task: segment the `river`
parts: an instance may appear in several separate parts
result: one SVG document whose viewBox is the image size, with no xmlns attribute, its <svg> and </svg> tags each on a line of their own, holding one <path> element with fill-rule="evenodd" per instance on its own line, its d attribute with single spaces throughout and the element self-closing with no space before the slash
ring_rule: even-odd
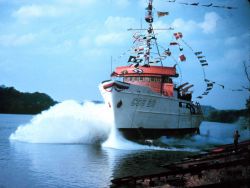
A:
<svg viewBox="0 0 250 188">
<path fill-rule="evenodd" d="M 189 155 L 193 155 L 203 151 L 208 148 L 222 144 L 232 143 L 234 130 L 239 129 L 241 135 L 240 140 L 245 140 L 250 138 L 250 131 L 235 124 L 225 124 L 210 122 L 203 122 L 201 126 L 201 134 L 182 138 L 171 138 L 163 137 L 160 141 L 166 144 L 166 147 L 142 145 L 125 140 L 119 134 L 112 131 L 112 118 L 105 109 L 103 104 L 95 104 L 90 102 L 80 105 L 73 101 L 66 101 L 36 116 L 28 115 L 18 115 L 0 114 L 0 187 L 109 187 L 111 178 L 159 172 L 165 170 L 159 165 L 179 160 Z"/>
</svg>

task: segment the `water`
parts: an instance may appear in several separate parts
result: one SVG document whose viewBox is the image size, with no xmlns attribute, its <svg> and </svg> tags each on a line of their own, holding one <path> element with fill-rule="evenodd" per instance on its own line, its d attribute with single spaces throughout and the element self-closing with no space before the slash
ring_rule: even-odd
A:
<svg viewBox="0 0 250 188">
<path fill-rule="evenodd" d="M 161 138 L 162 142 L 169 146 L 164 148 L 153 146 L 144 146 L 128 141 L 123 138 L 113 129 L 112 116 L 106 109 L 103 104 L 97 104 L 86 102 L 83 106 L 73 101 L 66 101 L 37 116 L 23 115 L 8 115 L 0 114 L 0 187 L 109 187 L 111 178 L 132 175 L 141 175 L 147 173 L 153 173 L 165 170 L 159 166 L 171 161 L 176 161 L 188 155 L 192 155 L 212 146 L 220 144 L 232 143 L 232 136 L 235 129 L 239 129 L 241 135 L 240 140 L 249 139 L 249 130 L 243 130 L 237 125 L 203 122 L 201 126 L 201 135 L 179 139 L 175 138 Z"/>
</svg>

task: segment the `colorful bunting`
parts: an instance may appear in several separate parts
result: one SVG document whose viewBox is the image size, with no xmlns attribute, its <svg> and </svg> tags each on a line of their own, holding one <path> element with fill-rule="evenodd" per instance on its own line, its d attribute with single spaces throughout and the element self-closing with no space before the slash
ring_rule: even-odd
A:
<svg viewBox="0 0 250 188">
<path fill-rule="evenodd" d="M 201 64 L 202 63 L 208 62 L 205 60 L 200 60 Z"/>
<path fill-rule="evenodd" d="M 202 5 L 200 6 L 210 7 L 214 4 L 211 3 L 207 5 Z"/>
<path fill-rule="evenodd" d="M 134 56 L 130 56 L 128 60 L 128 62 L 136 62 L 136 57 Z"/>
<path fill-rule="evenodd" d="M 132 56 L 130 56 L 128 62 L 132 62 L 133 63 L 134 71 L 138 73 L 141 73 L 140 69 L 138 69 L 139 66 L 142 61 L 144 61 L 145 66 L 151 66 L 148 64 L 162 62 L 162 59 L 164 59 L 167 57 L 171 56 L 177 64 L 178 62 L 172 55 L 172 51 L 171 53 L 170 49 L 164 50 L 163 54 L 160 55 L 159 49 L 157 49 L 160 56 L 161 57 L 152 59 L 153 57 L 149 56 L 149 52 L 158 54 L 157 53 L 150 50 L 152 46 L 152 45 L 157 44 L 149 40 L 156 39 L 155 35 L 154 34 L 150 28 L 148 30 L 148 34 L 144 35 L 140 33 L 138 33 L 134 34 L 133 39 L 134 37 L 134 43 L 137 42 L 137 45 L 141 45 L 132 49 L 132 52 L 135 52 L 136 55 Z M 200 99 L 204 98 L 204 96 L 209 94 L 209 93 L 213 88 L 214 84 L 220 85 L 224 90 L 224 85 L 222 85 L 206 79 L 205 71 L 205 66 L 209 65 L 208 64 L 202 51 L 194 51 L 190 45 L 183 40 L 183 35 L 181 32 L 172 33 L 175 40 L 169 43 L 170 46 L 174 46 L 178 45 L 179 50 L 180 52 L 179 61 L 183 62 L 186 61 L 186 57 L 183 53 L 183 49 L 182 44 L 183 43 L 192 51 L 200 63 L 203 69 L 204 77 L 204 82 L 205 80 L 207 86 L 204 92 L 199 96 L 196 98 Z M 145 20 L 150 23 L 152 23 L 153 19 L 152 14 L 152 7 L 151 5 L 147 7 L 147 15 L 145 16 Z M 209 7 L 214 5 L 210 4 L 201 5 L 198 3 L 182 3 L 185 4 L 195 6 L 205 6 Z M 158 17 L 166 16 L 170 14 L 168 12 L 164 12 L 158 11 L 157 13 Z M 169 0 L 169 2 L 175 2 L 175 0 Z M 232 8 L 233 7 L 228 7 L 228 9 Z"/>
<path fill-rule="evenodd" d="M 207 87 L 213 87 L 213 83 L 207 83 Z"/>
<path fill-rule="evenodd" d="M 152 11 L 152 7 L 153 9 L 152 4 L 149 4 L 147 8 L 145 9 L 151 11 Z"/>
<path fill-rule="evenodd" d="M 193 53 L 196 55 L 199 55 L 203 53 L 200 51 L 198 52 Z"/>
<path fill-rule="evenodd" d="M 140 67 L 139 66 L 139 63 L 137 63 L 133 66 L 136 68 Z"/>
<path fill-rule="evenodd" d="M 136 48 L 134 48 L 134 52 L 138 52 L 143 51 L 148 49 L 148 48 L 144 46 L 140 46 Z"/>
<path fill-rule="evenodd" d="M 199 2 L 195 3 L 180 2 L 178 2 L 179 4 L 186 5 L 196 6 L 211 7 L 217 8 L 232 9 L 236 9 L 236 7 L 221 5 L 213 5 L 213 3 L 207 4 L 203 4 L 202 6 Z M 167 2 L 173 3 L 176 1 L 168 1 Z"/>
<path fill-rule="evenodd" d="M 192 3 L 189 5 L 197 6 L 200 4 L 198 3 Z"/>
<path fill-rule="evenodd" d="M 170 12 L 165 12 L 157 11 L 157 13 L 158 17 L 162 17 L 170 14 L 168 13 Z"/>
<path fill-rule="evenodd" d="M 202 94 L 202 95 L 206 95 L 210 92 L 208 92 L 207 91 Z"/>
<path fill-rule="evenodd" d="M 217 85 L 221 86 L 224 90 L 224 85 L 220 84 Z"/>
<path fill-rule="evenodd" d="M 176 42 L 170 42 L 170 45 L 180 45 Z"/>
<path fill-rule="evenodd" d="M 197 56 L 198 59 L 204 58 L 206 56 Z"/>
<path fill-rule="evenodd" d="M 181 32 L 176 32 L 178 33 L 174 33 L 174 35 L 177 41 L 180 37 L 181 39 L 183 36 Z"/>
<path fill-rule="evenodd" d="M 232 89 L 232 91 L 244 91 L 241 89 Z"/>
<path fill-rule="evenodd" d="M 171 56 L 171 51 L 168 49 L 164 51 L 164 54 L 168 56 Z"/>
<path fill-rule="evenodd" d="M 161 62 L 158 60 L 154 60 L 149 62 L 151 64 L 155 64 Z"/>
<path fill-rule="evenodd" d="M 153 18 L 152 15 L 146 15 L 145 17 L 145 21 L 149 23 L 152 23 L 153 22 Z"/>
<path fill-rule="evenodd" d="M 186 61 L 186 58 L 184 54 L 181 54 L 179 57 L 179 59 L 181 62 Z"/>
</svg>

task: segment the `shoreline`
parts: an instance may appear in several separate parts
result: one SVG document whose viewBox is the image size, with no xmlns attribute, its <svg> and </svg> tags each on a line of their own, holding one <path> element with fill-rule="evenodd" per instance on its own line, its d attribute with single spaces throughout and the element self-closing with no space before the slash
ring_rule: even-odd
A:
<svg viewBox="0 0 250 188">
<path fill-rule="evenodd" d="M 244 187 L 250 184 L 250 179 L 250 140 L 239 143 L 238 152 L 234 151 L 234 145 L 232 144 L 223 145 L 214 148 L 205 153 L 200 154 L 192 156 L 185 158 L 179 162 L 162 165 L 167 170 L 161 173 L 155 174 L 150 174 L 142 176 L 130 176 L 111 180 L 112 184 L 111 187 L 125 187 L 129 186 L 142 187 L 156 187 L 160 188 L 173 187 L 212 187 L 233 186 Z"/>
</svg>

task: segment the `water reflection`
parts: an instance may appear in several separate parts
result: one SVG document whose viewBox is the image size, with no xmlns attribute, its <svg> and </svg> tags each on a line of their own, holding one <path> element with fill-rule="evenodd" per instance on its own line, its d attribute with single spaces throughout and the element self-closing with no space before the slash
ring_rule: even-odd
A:
<svg viewBox="0 0 250 188">
<path fill-rule="evenodd" d="M 167 151 L 155 150 L 120 150 L 102 147 L 95 145 L 73 144 L 37 144 L 25 143 L 13 141 L 9 142 L 5 139 L 2 143 L 6 149 L 3 156 L 4 163 L 0 163 L 1 173 L 0 181 L 4 186 L 11 187 L 108 187 L 112 178 L 122 177 L 132 175 L 140 175 L 160 172 L 164 170 L 160 165 L 170 162 L 177 161 L 189 155 L 197 154 L 191 150 L 195 148 L 205 149 L 214 145 L 232 143 L 234 129 L 239 129 L 241 135 L 240 140 L 249 139 L 249 130 L 241 129 L 236 125 L 232 125 L 204 122 L 201 127 L 201 135 L 179 139 L 175 138 L 162 138 L 170 147 L 184 148 L 178 151 L 172 150 Z"/>
<path fill-rule="evenodd" d="M 131 175 L 141 175 L 147 173 L 155 173 L 164 170 L 160 165 L 170 161 L 175 161 L 189 154 L 188 152 L 164 151 L 137 151 L 133 150 L 131 151 L 111 149 L 93 145 L 76 145 L 54 144 L 35 144 L 15 142 L 11 142 L 13 161 L 18 169 L 19 172 L 22 171 L 24 175 L 18 175 L 23 181 L 16 182 L 23 186 L 33 186 L 59 187 L 63 186 L 70 187 L 106 187 L 110 185 L 110 179 L 117 177 L 121 177 Z"/>
<path fill-rule="evenodd" d="M 164 171 L 165 169 L 161 167 L 161 165 L 179 160 L 188 155 L 193 155 L 194 153 L 187 152 L 173 151 L 159 151 L 153 150 L 155 151 L 130 151 L 124 152 L 110 151 L 108 152 L 109 156 L 112 155 L 115 160 L 113 163 L 112 177 L 115 178 L 137 175 L 143 175 L 153 173 L 158 173 Z"/>
<path fill-rule="evenodd" d="M 16 164 L 26 166 L 29 170 L 27 175 L 32 176 L 36 179 L 35 184 L 38 184 L 38 186 L 54 186 L 59 187 L 63 186 L 70 187 L 81 187 L 85 186 L 92 187 L 107 187 L 110 181 L 111 173 L 108 161 L 108 157 L 107 152 L 101 149 L 100 147 L 91 145 L 80 145 L 38 144 L 30 144 L 14 142 L 11 144 L 14 149 L 16 160 L 20 162 Z M 19 161 L 25 161 L 25 164 L 24 164 Z"/>
</svg>

